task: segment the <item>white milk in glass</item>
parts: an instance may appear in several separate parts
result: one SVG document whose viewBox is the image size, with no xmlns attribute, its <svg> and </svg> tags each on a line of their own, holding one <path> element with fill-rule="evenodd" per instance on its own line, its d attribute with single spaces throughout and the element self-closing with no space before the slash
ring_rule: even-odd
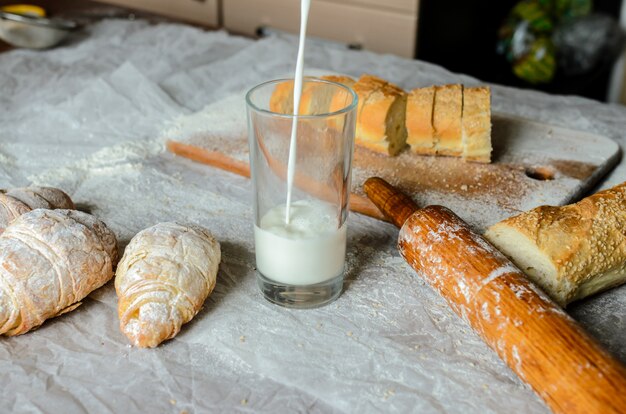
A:
<svg viewBox="0 0 626 414">
<path fill-rule="evenodd" d="M 333 205 L 315 200 L 300 200 L 291 204 L 290 223 L 285 225 L 285 205 L 278 206 L 268 211 L 260 221 L 260 226 L 255 226 L 255 243 L 257 270 L 266 277 L 276 282 L 293 285 L 308 285 L 321 283 L 341 275 L 344 269 L 346 246 L 346 224 L 338 228 L 338 213 Z"/>
<path fill-rule="evenodd" d="M 321 283 L 337 277 L 343 273 L 346 247 L 346 225 L 339 226 L 339 213 L 334 205 L 317 200 L 300 200 L 292 203 L 292 194 L 296 163 L 297 118 L 293 119 L 289 151 L 287 178 L 287 204 L 277 206 L 271 209 L 261 218 L 259 226 L 255 226 L 255 244 L 257 269 L 265 277 L 279 283 L 304 286 Z M 301 98 L 303 79 L 303 57 L 310 0 L 302 0 L 300 37 L 294 84 L 294 115 L 297 115 Z"/>
</svg>

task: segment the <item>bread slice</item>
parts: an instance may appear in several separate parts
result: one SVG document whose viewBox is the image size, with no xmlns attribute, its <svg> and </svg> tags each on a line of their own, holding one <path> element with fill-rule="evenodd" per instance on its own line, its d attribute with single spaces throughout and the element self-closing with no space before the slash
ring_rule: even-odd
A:
<svg viewBox="0 0 626 414">
<path fill-rule="evenodd" d="M 433 113 L 433 123 L 435 138 L 435 143 L 436 153 L 440 155 L 461 156 L 463 152 L 462 145 L 462 121 L 463 99 L 463 85 L 458 84 L 435 86 L 435 93 Z"/>
<path fill-rule="evenodd" d="M 346 76 L 323 76 L 322 79 L 340 83 L 352 88 L 358 96 L 356 135 L 356 144 L 387 155 L 396 155 L 404 149 L 408 143 L 413 152 L 421 154 L 457 156 L 469 161 L 487 163 L 491 162 L 491 132 L 490 89 L 486 87 L 465 88 L 459 84 L 426 87 L 414 89 L 408 96 L 402 89 L 376 76 L 363 74 L 358 81 Z M 308 115 L 335 112 L 345 107 L 351 96 L 321 83 L 305 83 L 299 113 Z M 293 81 L 286 81 L 277 85 L 270 99 L 270 110 L 285 114 L 293 114 Z M 327 124 L 334 129 L 342 129 L 344 125 L 339 119 L 330 119 Z"/>
<path fill-rule="evenodd" d="M 352 87 L 356 82 L 353 78 L 347 76 L 339 75 L 326 75 L 321 77 L 321 79 L 342 84 L 348 87 Z"/>
<path fill-rule="evenodd" d="M 347 94 L 340 91 L 333 95 L 328 110 L 329 113 L 335 112 L 340 110 L 344 108 L 351 103 L 349 101 L 350 96 Z M 356 82 L 352 78 L 345 76 L 337 76 L 329 75 L 321 77 L 321 79 L 339 83 L 350 88 L 352 88 Z"/>
<path fill-rule="evenodd" d="M 337 88 L 331 99 L 327 113 L 331 113 L 339 111 L 345 108 L 352 103 L 353 96 L 346 91 Z M 352 78 L 345 76 L 338 76 L 329 75 L 325 76 L 322 76 L 321 79 L 339 83 L 350 88 L 352 88 L 356 82 Z M 343 131 L 347 118 L 341 114 L 328 119 L 328 126 L 338 131 Z"/>
<path fill-rule="evenodd" d="M 332 102 L 337 91 L 337 88 L 325 83 L 319 82 L 310 82 L 304 84 L 300 107 L 300 114 L 309 115 L 315 115 L 326 114 L 335 111 L 331 110 Z M 337 93 L 338 96 L 347 95 L 344 93 Z"/>
<path fill-rule="evenodd" d="M 357 95 L 358 99 L 357 114 L 357 119 L 361 114 L 365 103 L 369 97 L 374 91 L 384 87 L 388 83 L 382 79 L 372 75 L 364 74 L 358 80 L 352 87 Z M 357 134 L 359 129 L 359 125 L 357 125 Z"/>
<path fill-rule="evenodd" d="M 285 81 L 277 84 L 274 88 L 274 90 L 270 98 L 269 106 L 271 111 L 275 113 L 284 114 L 293 114 L 293 95 L 294 81 Z"/>
<path fill-rule="evenodd" d="M 407 96 L 406 117 L 407 142 L 413 152 L 420 154 L 436 154 L 433 121 L 433 110 L 435 95 L 435 86 L 413 89 Z"/>
<path fill-rule="evenodd" d="M 491 162 L 491 154 L 492 150 L 491 139 L 491 106 L 490 91 L 489 87 L 472 87 L 463 89 L 462 135 L 462 156 L 465 160 L 486 163 Z"/>
<path fill-rule="evenodd" d="M 347 76 L 325 75 L 327 76 L 322 76 L 321 79 L 326 80 L 337 83 L 339 83 L 350 88 L 354 88 L 353 87 L 356 82 L 353 78 Z"/>
<path fill-rule="evenodd" d="M 613 188 L 600 192 L 571 205 L 560 207 L 542 206 L 491 226 L 485 234 L 486 238 L 512 260 L 532 281 L 538 285 L 563 307 L 574 301 L 626 282 L 626 182 Z"/>
<path fill-rule="evenodd" d="M 300 105 L 300 109 L 299 113 L 303 115 L 310 115 L 324 113 L 328 110 L 332 96 L 331 94 L 323 94 L 319 92 L 325 89 L 320 87 L 320 83 L 306 82 L 313 77 L 305 77 L 304 79 Z M 271 111 L 276 113 L 293 115 L 294 95 L 294 80 L 287 80 L 276 85 L 274 91 L 271 96 L 269 106 Z"/>
<path fill-rule="evenodd" d="M 396 155 L 405 148 L 407 135 L 405 123 L 406 109 L 406 93 L 398 87 L 372 75 L 364 75 L 354 84 L 354 89 L 359 98 L 356 134 L 356 144 L 384 154 Z"/>
</svg>

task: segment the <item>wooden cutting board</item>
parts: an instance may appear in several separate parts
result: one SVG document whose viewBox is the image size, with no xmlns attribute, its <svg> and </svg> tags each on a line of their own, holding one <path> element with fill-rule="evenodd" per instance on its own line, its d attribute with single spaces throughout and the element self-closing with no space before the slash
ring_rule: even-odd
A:
<svg viewBox="0 0 626 414">
<path fill-rule="evenodd" d="M 505 218 L 541 205 L 563 205 L 579 199 L 604 175 L 616 165 L 620 151 L 618 145 L 609 138 L 584 132 L 570 130 L 515 117 L 501 114 L 493 116 L 493 162 L 489 164 L 469 163 L 457 158 L 421 156 L 406 151 L 396 157 L 389 157 L 356 147 L 354 156 L 352 186 L 350 209 L 382 220 L 379 210 L 365 197 L 362 186 L 367 177 L 379 176 L 413 197 L 419 205 L 439 204 L 449 207 L 479 231 Z M 198 113 L 180 118 L 164 133 L 168 150 L 175 154 L 241 175 L 249 177 L 248 148 L 244 100 L 242 95 L 236 95 L 211 105 Z"/>
</svg>

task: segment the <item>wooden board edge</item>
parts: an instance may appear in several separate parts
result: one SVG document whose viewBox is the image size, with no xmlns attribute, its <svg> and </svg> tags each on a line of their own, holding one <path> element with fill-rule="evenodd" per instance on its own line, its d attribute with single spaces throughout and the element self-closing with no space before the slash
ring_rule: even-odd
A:
<svg viewBox="0 0 626 414">
<path fill-rule="evenodd" d="M 572 203 L 580 201 L 581 199 L 599 191 L 598 185 L 602 179 L 608 175 L 619 163 L 622 158 L 623 154 L 621 147 L 616 142 L 617 150 L 612 156 L 608 158 L 604 164 L 598 167 L 586 181 L 585 184 L 579 190 L 567 203 Z"/>
<path fill-rule="evenodd" d="M 611 155 L 606 159 L 608 160 L 617 154 L 621 151 L 621 147 L 615 140 L 603 135 L 583 130 L 570 128 L 566 126 L 558 125 L 535 120 L 521 116 L 500 112 L 492 112 L 492 124 L 494 118 L 502 120 L 524 123 L 531 124 L 540 127 L 554 130 L 558 130 L 561 134 L 566 135 L 566 133 L 573 134 L 580 136 L 592 137 L 602 142 L 603 145 L 607 145 L 611 147 L 610 151 Z"/>
<path fill-rule="evenodd" d="M 218 151 L 211 151 L 173 140 L 166 141 L 167 150 L 176 155 L 230 172 L 250 179 L 250 169 L 248 164 L 230 157 L 229 157 Z"/>
</svg>

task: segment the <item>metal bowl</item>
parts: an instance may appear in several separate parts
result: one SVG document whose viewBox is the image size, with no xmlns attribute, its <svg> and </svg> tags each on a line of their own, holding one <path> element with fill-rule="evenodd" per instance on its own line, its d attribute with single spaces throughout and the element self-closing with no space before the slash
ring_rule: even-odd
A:
<svg viewBox="0 0 626 414">
<path fill-rule="evenodd" d="M 78 25 L 72 21 L 60 19 L 51 19 L 40 17 L 17 14 L 3 11 L 0 11 L 0 39 L 16 47 L 36 49 L 44 49 L 52 47 L 64 40 L 71 31 L 77 29 Z"/>
</svg>

